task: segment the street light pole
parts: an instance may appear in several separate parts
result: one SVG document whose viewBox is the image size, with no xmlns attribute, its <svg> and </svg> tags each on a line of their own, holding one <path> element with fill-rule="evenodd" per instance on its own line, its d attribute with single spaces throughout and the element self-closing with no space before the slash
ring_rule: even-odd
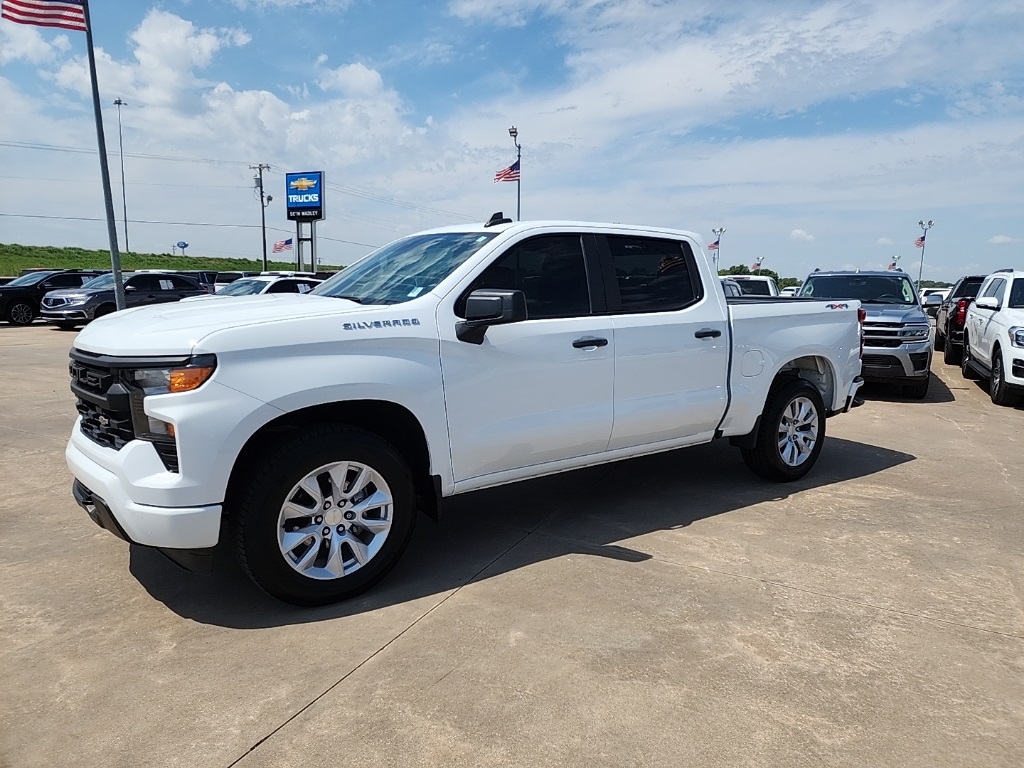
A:
<svg viewBox="0 0 1024 768">
<path fill-rule="evenodd" d="M 517 140 L 518 132 L 517 128 L 513 125 L 508 130 L 510 137 L 512 137 L 517 150 L 517 163 L 518 173 L 516 178 L 517 188 L 517 221 L 519 221 L 521 212 L 520 180 L 521 174 L 521 146 Z"/>
<path fill-rule="evenodd" d="M 923 275 L 923 269 L 927 231 L 934 226 L 934 221 L 929 219 L 926 223 L 924 220 L 919 220 L 919 225 L 922 229 L 922 235 L 918 242 L 920 243 L 921 253 L 919 272 L 919 276 L 917 284 L 917 289 L 920 293 L 921 287 L 921 283 Z"/>
<path fill-rule="evenodd" d="M 130 253 L 128 234 L 128 223 L 126 201 L 126 194 L 124 162 L 122 125 L 121 122 L 121 107 L 128 105 L 120 98 L 118 98 L 112 103 L 117 106 L 118 116 L 119 148 L 121 177 L 124 227 L 125 237 L 125 244 L 124 249 L 125 253 Z"/>
<path fill-rule="evenodd" d="M 724 228 L 713 228 L 712 232 L 716 237 L 716 242 L 717 246 L 714 253 L 713 259 L 717 270 L 720 263 L 719 259 L 720 257 L 720 240 L 726 229 Z"/>
</svg>

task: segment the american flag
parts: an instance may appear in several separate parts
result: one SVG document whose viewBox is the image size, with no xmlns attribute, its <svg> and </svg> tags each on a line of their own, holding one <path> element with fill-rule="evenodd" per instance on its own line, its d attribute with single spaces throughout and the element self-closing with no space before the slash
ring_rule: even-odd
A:
<svg viewBox="0 0 1024 768">
<path fill-rule="evenodd" d="M 892 270 L 894 271 L 898 269 L 897 263 L 897 259 L 894 258 L 890 263 L 888 266 L 888 270 Z"/>
<path fill-rule="evenodd" d="M 751 269 L 757 271 L 761 270 L 762 261 L 763 263 L 763 258 L 757 260 L 751 265 Z"/>
<path fill-rule="evenodd" d="M 719 244 L 719 239 L 715 239 L 717 240 L 708 245 L 708 251 L 715 251 L 719 250 L 720 245 Z"/>
<path fill-rule="evenodd" d="M 278 241 L 274 243 L 272 251 L 274 253 L 278 253 L 292 250 L 293 246 L 293 240 L 290 238 L 284 240 Z"/>
<path fill-rule="evenodd" d="M 925 248 L 926 232 L 919 237 L 915 241 L 915 246 L 919 248 Z"/>
<path fill-rule="evenodd" d="M 3 18 L 16 23 L 46 27 L 54 27 L 78 31 L 86 31 L 84 0 L 2 0 L 2 8 L 0 14 Z"/>
<path fill-rule="evenodd" d="M 494 179 L 494 183 L 501 182 L 520 181 L 520 159 L 516 161 L 506 168 L 496 172 Z"/>
</svg>

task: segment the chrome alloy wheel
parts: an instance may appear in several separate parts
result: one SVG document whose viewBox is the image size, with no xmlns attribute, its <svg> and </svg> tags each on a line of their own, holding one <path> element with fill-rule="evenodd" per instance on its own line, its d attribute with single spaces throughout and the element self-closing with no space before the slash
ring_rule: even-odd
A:
<svg viewBox="0 0 1024 768">
<path fill-rule="evenodd" d="M 22 302 L 13 305 L 9 311 L 10 316 L 10 320 L 13 324 L 20 325 L 26 325 L 31 323 L 34 318 L 34 313 L 31 306 Z"/>
<path fill-rule="evenodd" d="M 305 577 L 321 580 L 337 579 L 349 575 L 368 563 L 380 551 L 392 527 L 394 499 L 391 490 L 381 475 L 370 466 L 356 462 L 335 462 L 316 469 L 296 484 L 286 496 L 279 515 L 278 528 L 278 544 L 281 555 L 294 570 Z"/>
<path fill-rule="evenodd" d="M 782 462 L 791 467 L 799 467 L 811 456 L 819 436 L 819 418 L 817 410 L 811 400 L 806 397 L 798 396 L 791 401 L 783 411 L 778 427 L 778 448 Z"/>
</svg>

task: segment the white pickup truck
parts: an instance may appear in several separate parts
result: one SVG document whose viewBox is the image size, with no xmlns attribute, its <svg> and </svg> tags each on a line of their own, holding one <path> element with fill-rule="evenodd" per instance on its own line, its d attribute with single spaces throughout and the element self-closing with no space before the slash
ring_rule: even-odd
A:
<svg viewBox="0 0 1024 768">
<path fill-rule="evenodd" d="M 417 508 L 436 518 L 443 496 L 729 437 L 755 473 L 784 482 L 808 473 L 823 447 L 826 417 L 849 410 L 862 381 L 859 303 L 793 299 L 726 298 L 697 235 L 673 230 L 607 224 L 509 221 L 496 214 L 487 224 L 434 230 L 405 237 L 379 249 L 305 295 L 271 295 L 122 311 L 93 323 L 78 335 L 71 353 L 71 382 L 79 413 L 66 453 L 77 500 L 95 522 L 129 542 L 154 547 L 191 570 L 204 570 L 222 534 L 232 536 L 241 564 L 258 586 L 284 601 L 319 605 L 348 597 L 374 584 L 396 563 L 410 537 Z"/>
</svg>

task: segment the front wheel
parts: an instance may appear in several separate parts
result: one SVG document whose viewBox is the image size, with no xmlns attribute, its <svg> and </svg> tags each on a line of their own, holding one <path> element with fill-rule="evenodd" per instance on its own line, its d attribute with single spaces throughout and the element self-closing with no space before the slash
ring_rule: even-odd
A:
<svg viewBox="0 0 1024 768">
<path fill-rule="evenodd" d="M 6 313 L 8 322 L 13 325 L 23 326 L 31 324 L 35 318 L 36 314 L 35 309 L 30 303 L 22 301 L 17 301 L 10 305 Z"/>
<path fill-rule="evenodd" d="M 1017 404 L 1019 399 L 1018 394 L 1006 383 L 1004 374 L 1001 349 L 995 348 L 993 352 L 993 357 L 991 375 L 989 386 L 990 397 L 993 404 L 1001 406 L 1013 406 Z"/>
<path fill-rule="evenodd" d="M 920 381 L 915 382 L 903 385 L 902 390 L 903 395 L 912 399 L 924 399 L 927 395 L 929 389 L 930 379 L 930 375 Z"/>
<path fill-rule="evenodd" d="M 348 427 L 328 426 L 312 429 L 282 443 L 246 475 L 255 479 L 237 493 L 236 550 L 242 567 L 256 584 L 277 599 L 299 605 L 322 605 L 346 599 L 374 586 L 397 563 L 412 534 L 416 509 L 413 479 L 404 458 L 388 443 L 370 432 Z"/>
<path fill-rule="evenodd" d="M 947 343 L 945 335 L 940 334 L 937 324 L 934 331 L 933 344 L 933 349 L 936 351 L 943 351 Z"/>
<path fill-rule="evenodd" d="M 961 361 L 961 350 L 957 345 L 953 344 L 951 340 L 947 339 L 944 345 L 943 354 L 943 363 L 950 365 L 959 365 Z"/>
<path fill-rule="evenodd" d="M 790 379 L 772 385 L 759 425 L 754 447 L 741 449 L 742 458 L 750 470 L 764 478 L 784 482 L 794 481 L 806 475 L 818 459 L 825 437 L 825 412 L 821 396 L 816 387 L 803 379 Z"/>
</svg>

